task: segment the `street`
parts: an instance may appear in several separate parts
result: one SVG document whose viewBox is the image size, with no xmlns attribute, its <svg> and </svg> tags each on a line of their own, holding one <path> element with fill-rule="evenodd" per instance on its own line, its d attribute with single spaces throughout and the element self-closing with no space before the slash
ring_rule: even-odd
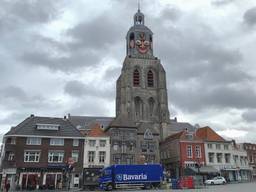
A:
<svg viewBox="0 0 256 192">
<path fill-rule="evenodd" d="M 256 182 L 251 182 L 253 183 L 244 183 L 232 184 L 222 185 L 206 186 L 206 188 L 202 189 L 198 189 L 176 190 L 171 190 L 173 189 L 165 190 L 156 190 L 159 191 L 165 192 L 166 191 L 180 192 L 184 191 L 185 192 L 255 192 L 256 190 Z M 129 190 L 131 191 L 135 191 L 136 190 Z M 149 190 L 152 191 L 157 191 L 155 190 Z M 141 191 L 140 189 L 136 191 Z M 142 190 L 142 191 L 146 191 L 147 190 Z"/>
</svg>

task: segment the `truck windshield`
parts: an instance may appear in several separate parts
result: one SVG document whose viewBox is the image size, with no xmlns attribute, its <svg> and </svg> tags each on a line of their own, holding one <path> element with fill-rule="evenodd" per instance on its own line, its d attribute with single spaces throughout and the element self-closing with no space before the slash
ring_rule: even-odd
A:
<svg viewBox="0 0 256 192">
<path fill-rule="evenodd" d="M 102 173 L 102 176 L 110 176 L 111 174 L 111 170 L 106 169 L 106 171 L 105 169 Z"/>
</svg>

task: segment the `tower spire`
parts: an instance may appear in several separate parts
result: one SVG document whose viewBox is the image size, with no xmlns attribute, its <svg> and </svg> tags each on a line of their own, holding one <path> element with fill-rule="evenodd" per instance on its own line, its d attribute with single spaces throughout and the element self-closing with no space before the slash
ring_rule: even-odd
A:
<svg viewBox="0 0 256 192">
<path fill-rule="evenodd" d="M 138 12 L 140 12 L 140 0 L 138 0 Z"/>
</svg>

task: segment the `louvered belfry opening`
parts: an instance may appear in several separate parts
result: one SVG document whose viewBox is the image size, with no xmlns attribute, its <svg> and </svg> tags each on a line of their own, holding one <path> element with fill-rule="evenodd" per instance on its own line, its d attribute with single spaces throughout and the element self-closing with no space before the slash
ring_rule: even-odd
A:
<svg viewBox="0 0 256 192">
<path fill-rule="evenodd" d="M 138 70 L 139 69 L 135 69 L 133 73 L 133 85 L 135 86 L 139 86 L 140 84 L 140 74 Z"/>
<path fill-rule="evenodd" d="M 153 87 L 154 85 L 154 76 L 152 71 L 150 69 L 147 75 L 148 85 L 148 87 Z"/>
</svg>

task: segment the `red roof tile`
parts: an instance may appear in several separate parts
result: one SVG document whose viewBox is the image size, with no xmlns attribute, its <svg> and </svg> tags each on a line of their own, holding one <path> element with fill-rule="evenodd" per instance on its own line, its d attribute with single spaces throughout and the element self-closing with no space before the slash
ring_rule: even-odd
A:
<svg viewBox="0 0 256 192">
<path fill-rule="evenodd" d="M 100 125 L 99 123 L 96 123 L 88 133 L 87 136 L 92 137 L 103 137 L 108 136 L 103 130 Z"/>
<path fill-rule="evenodd" d="M 198 137 L 204 140 L 209 141 L 225 141 L 225 139 L 224 139 L 219 135 L 211 128 L 207 126 L 205 127 L 199 128 L 196 132 L 197 137 Z"/>
</svg>

